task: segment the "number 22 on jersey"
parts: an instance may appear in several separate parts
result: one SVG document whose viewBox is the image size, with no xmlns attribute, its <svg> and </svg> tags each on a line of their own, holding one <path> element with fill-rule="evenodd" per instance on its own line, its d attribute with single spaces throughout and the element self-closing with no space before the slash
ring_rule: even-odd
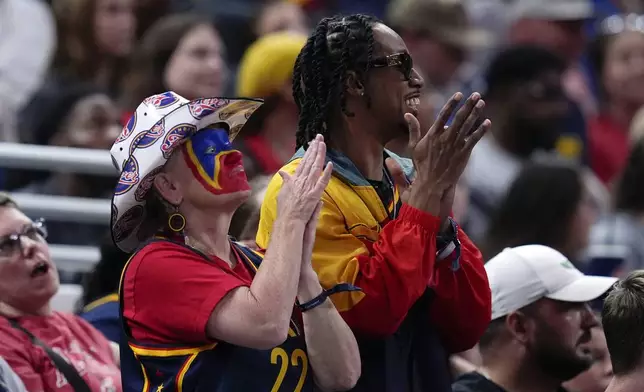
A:
<svg viewBox="0 0 644 392">
<path fill-rule="evenodd" d="M 301 349 L 294 349 L 290 356 L 282 347 L 276 347 L 271 352 L 271 363 L 274 365 L 281 366 L 276 380 L 270 392 L 279 392 L 281 386 L 288 370 L 289 366 L 301 368 L 300 376 L 294 392 L 301 392 L 305 382 L 308 370 L 308 358 L 305 352 Z"/>
</svg>

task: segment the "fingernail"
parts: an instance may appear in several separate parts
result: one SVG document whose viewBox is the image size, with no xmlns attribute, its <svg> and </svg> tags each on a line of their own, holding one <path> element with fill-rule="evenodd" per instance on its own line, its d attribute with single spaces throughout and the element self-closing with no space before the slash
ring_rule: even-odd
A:
<svg viewBox="0 0 644 392">
<path fill-rule="evenodd" d="M 454 99 L 460 101 L 462 99 L 463 95 L 461 92 L 457 92 L 454 96 Z"/>
<path fill-rule="evenodd" d="M 476 107 L 476 108 L 480 109 L 484 107 L 485 103 L 483 100 L 481 100 L 477 102 Z"/>
<path fill-rule="evenodd" d="M 476 100 L 480 99 L 480 94 L 476 92 L 471 95 L 471 99 L 476 101 Z"/>
</svg>

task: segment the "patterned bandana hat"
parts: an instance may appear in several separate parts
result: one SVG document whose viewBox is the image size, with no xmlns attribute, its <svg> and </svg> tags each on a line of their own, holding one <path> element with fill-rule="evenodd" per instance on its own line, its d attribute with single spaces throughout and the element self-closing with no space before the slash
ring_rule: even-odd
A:
<svg viewBox="0 0 644 392">
<path fill-rule="evenodd" d="M 198 131 L 214 124 L 225 124 L 220 127 L 229 129 L 230 142 L 234 139 L 255 110 L 262 105 L 263 101 L 251 99 L 203 98 L 190 101 L 173 92 L 165 92 L 145 99 L 138 107 L 113 145 L 110 151 L 114 165 L 121 174 L 112 197 L 111 230 L 114 243 L 124 252 L 133 252 L 141 242 L 153 235 L 158 228 L 146 226 L 145 206 L 147 193 L 152 186 L 154 177 L 160 171 L 176 148 L 185 142 Z"/>
</svg>

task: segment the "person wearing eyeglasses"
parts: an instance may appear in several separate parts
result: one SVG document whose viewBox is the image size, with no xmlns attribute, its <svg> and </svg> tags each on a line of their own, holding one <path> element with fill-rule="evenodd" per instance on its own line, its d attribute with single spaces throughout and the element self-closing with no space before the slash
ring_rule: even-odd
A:
<svg viewBox="0 0 644 392">
<path fill-rule="evenodd" d="M 4 358 L 21 379 L 28 391 L 44 391 L 71 392 L 80 390 L 70 371 L 91 391 L 121 391 L 121 381 L 117 351 L 99 331 L 76 315 L 52 311 L 50 303 L 59 288 L 58 271 L 51 257 L 46 239 L 47 233 L 44 221 L 31 221 L 7 194 L 0 193 L 0 357 Z M 72 366 L 65 370 L 59 367 L 61 358 Z"/>
<path fill-rule="evenodd" d="M 400 36 L 380 21 L 364 15 L 356 14 L 322 19 L 299 55 L 294 70 L 294 97 L 299 109 L 299 124 L 296 136 L 299 150 L 282 171 L 289 173 L 297 172 L 315 134 L 322 133 L 329 146 L 326 159 L 334 164 L 333 175 L 321 198 L 323 203 L 313 248 L 312 265 L 326 290 L 349 284 L 360 287 L 361 291 L 338 293 L 331 298 L 358 340 L 363 366 L 355 391 L 449 391 L 451 382 L 447 355 L 473 347 L 489 322 L 491 311 L 490 292 L 480 252 L 450 216 L 456 184 L 468 160 L 470 151 L 491 125 L 480 116 L 485 104 L 478 93 L 472 94 L 460 110 L 454 110 L 464 94 L 454 94 L 429 130 L 421 129 L 423 80 L 414 68 L 413 60 Z M 262 207 L 257 242 L 262 249 L 280 237 L 273 227 L 277 217 L 277 195 L 285 185 L 280 176 L 274 176 L 268 187 Z M 401 137 L 409 138 L 412 160 L 401 158 L 383 146 Z M 454 121 L 446 128 L 446 121 L 454 114 Z"/>
</svg>

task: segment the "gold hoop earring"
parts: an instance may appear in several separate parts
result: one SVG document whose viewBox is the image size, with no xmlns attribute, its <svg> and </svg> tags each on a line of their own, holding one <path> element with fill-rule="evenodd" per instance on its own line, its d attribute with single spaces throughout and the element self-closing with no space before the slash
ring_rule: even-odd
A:
<svg viewBox="0 0 644 392">
<path fill-rule="evenodd" d="M 172 231 L 177 232 L 177 233 L 182 232 L 185 227 L 186 223 L 185 217 L 182 214 L 177 212 L 170 215 L 168 219 L 168 226 Z"/>
</svg>

